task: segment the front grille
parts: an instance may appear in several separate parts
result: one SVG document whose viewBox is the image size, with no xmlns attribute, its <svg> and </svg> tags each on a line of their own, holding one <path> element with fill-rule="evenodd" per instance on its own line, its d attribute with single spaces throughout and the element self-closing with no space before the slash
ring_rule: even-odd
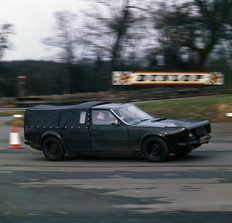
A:
<svg viewBox="0 0 232 223">
<path fill-rule="evenodd" d="M 208 125 L 204 125 L 206 126 L 202 126 L 192 130 L 192 132 L 195 137 L 201 137 L 207 135 L 208 135 L 208 134 L 210 131 L 210 126 Z"/>
</svg>

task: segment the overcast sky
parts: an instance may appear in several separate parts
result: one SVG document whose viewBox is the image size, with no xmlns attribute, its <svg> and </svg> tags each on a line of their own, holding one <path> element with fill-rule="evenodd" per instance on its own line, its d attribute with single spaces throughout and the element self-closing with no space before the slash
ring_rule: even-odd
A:
<svg viewBox="0 0 232 223">
<path fill-rule="evenodd" d="M 24 60 L 28 59 L 37 60 L 55 60 L 57 54 L 53 49 L 53 51 L 41 42 L 45 38 L 54 36 L 53 33 L 54 27 L 56 23 L 55 16 L 54 17 L 55 12 L 68 10 L 73 13 L 77 14 L 77 21 L 83 19 L 82 15 L 84 10 L 89 10 L 89 0 L 0 0 L 0 24 L 9 23 L 14 25 L 15 35 L 11 36 L 10 39 L 14 46 L 14 50 L 6 51 L 3 60 Z M 143 0 L 144 2 L 149 1 L 154 3 L 161 2 L 164 0 Z M 140 0 L 131 0 L 132 4 L 139 4 Z M 111 1 L 119 1 L 117 0 L 108 0 Z M 168 0 L 171 1 L 176 1 L 174 0 Z M 182 1 L 184 0 L 177 0 Z"/>
<path fill-rule="evenodd" d="M 58 11 L 68 10 L 69 11 L 78 14 L 79 11 L 85 9 L 86 5 L 84 0 L 0 0 L 0 24 L 6 23 L 10 23 L 14 25 L 15 35 L 10 38 L 11 41 L 14 45 L 14 49 L 6 52 L 6 54 L 2 60 L 17 60 L 32 59 L 37 60 L 41 59 L 45 60 L 54 59 L 54 52 L 48 51 L 48 49 L 45 45 L 41 43 L 41 40 L 52 35 L 53 28 L 55 24 L 55 20 L 54 13 Z"/>
</svg>

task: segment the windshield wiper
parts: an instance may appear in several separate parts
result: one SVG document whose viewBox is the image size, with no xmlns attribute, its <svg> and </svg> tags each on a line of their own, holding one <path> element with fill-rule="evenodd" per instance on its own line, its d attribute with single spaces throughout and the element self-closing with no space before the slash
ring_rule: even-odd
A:
<svg viewBox="0 0 232 223">
<path fill-rule="evenodd" d="M 141 119 L 143 120 L 139 120 L 133 123 L 132 125 L 135 125 L 145 121 L 149 120 L 151 119 Z"/>
<path fill-rule="evenodd" d="M 148 119 L 143 119 L 139 121 L 140 122 L 138 123 L 143 122 L 151 119 L 146 118 Z"/>
<path fill-rule="evenodd" d="M 159 118 L 152 121 L 153 122 L 158 122 L 164 120 L 166 120 L 166 118 Z"/>
<path fill-rule="evenodd" d="M 151 119 L 146 118 L 148 119 L 144 119 L 140 121 L 146 121 Z"/>
</svg>

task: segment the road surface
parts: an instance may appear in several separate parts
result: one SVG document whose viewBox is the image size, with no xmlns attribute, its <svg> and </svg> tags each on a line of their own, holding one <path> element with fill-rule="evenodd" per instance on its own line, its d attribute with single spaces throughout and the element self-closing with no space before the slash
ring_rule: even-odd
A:
<svg viewBox="0 0 232 223">
<path fill-rule="evenodd" d="M 213 124 L 212 142 L 192 152 L 189 156 L 180 158 L 172 155 L 166 163 L 150 163 L 142 158 L 102 158 L 69 156 L 60 162 L 51 162 L 46 160 L 41 152 L 33 150 L 26 146 L 25 149 L 15 150 L 5 149 L 8 145 L 10 127 L 3 124 L 9 118 L 0 118 L 0 223 L 31 222 L 67 222 L 128 222 L 172 222 L 213 222 L 228 223 L 232 221 L 232 167 L 231 162 L 232 158 L 231 133 L 232 125 L 219 123 Z M 18 129 L 22 138 L 23 129 Z"/>
</svg>

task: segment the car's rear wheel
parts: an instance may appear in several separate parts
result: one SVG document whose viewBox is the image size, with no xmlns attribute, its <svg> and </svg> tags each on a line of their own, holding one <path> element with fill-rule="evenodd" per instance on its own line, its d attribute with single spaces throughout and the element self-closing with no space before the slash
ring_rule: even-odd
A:
<svg viewBox="0 0 232 223">
<path fill-rule="evenodd" d="M 49 137 L 44 140 L 42 147 L 44 155 L 48 160 L 53 161 L 59 161 L 63 159 L 64 158 L 65 152 L 62 144 L 59 139 L 58 139 L 54 137 Z"/>
<path fill-rule="evenodd" d="M 161 162 L 167 160 L 167 159 L 169 155 L 169 151 L 168 147 L 166 143 L 162 138 L 158 137 L 153 137 L 146 139 L 142 146 L 142 152 L 144 156 L 148 161 L 153 162 Z"/>
</svg>

